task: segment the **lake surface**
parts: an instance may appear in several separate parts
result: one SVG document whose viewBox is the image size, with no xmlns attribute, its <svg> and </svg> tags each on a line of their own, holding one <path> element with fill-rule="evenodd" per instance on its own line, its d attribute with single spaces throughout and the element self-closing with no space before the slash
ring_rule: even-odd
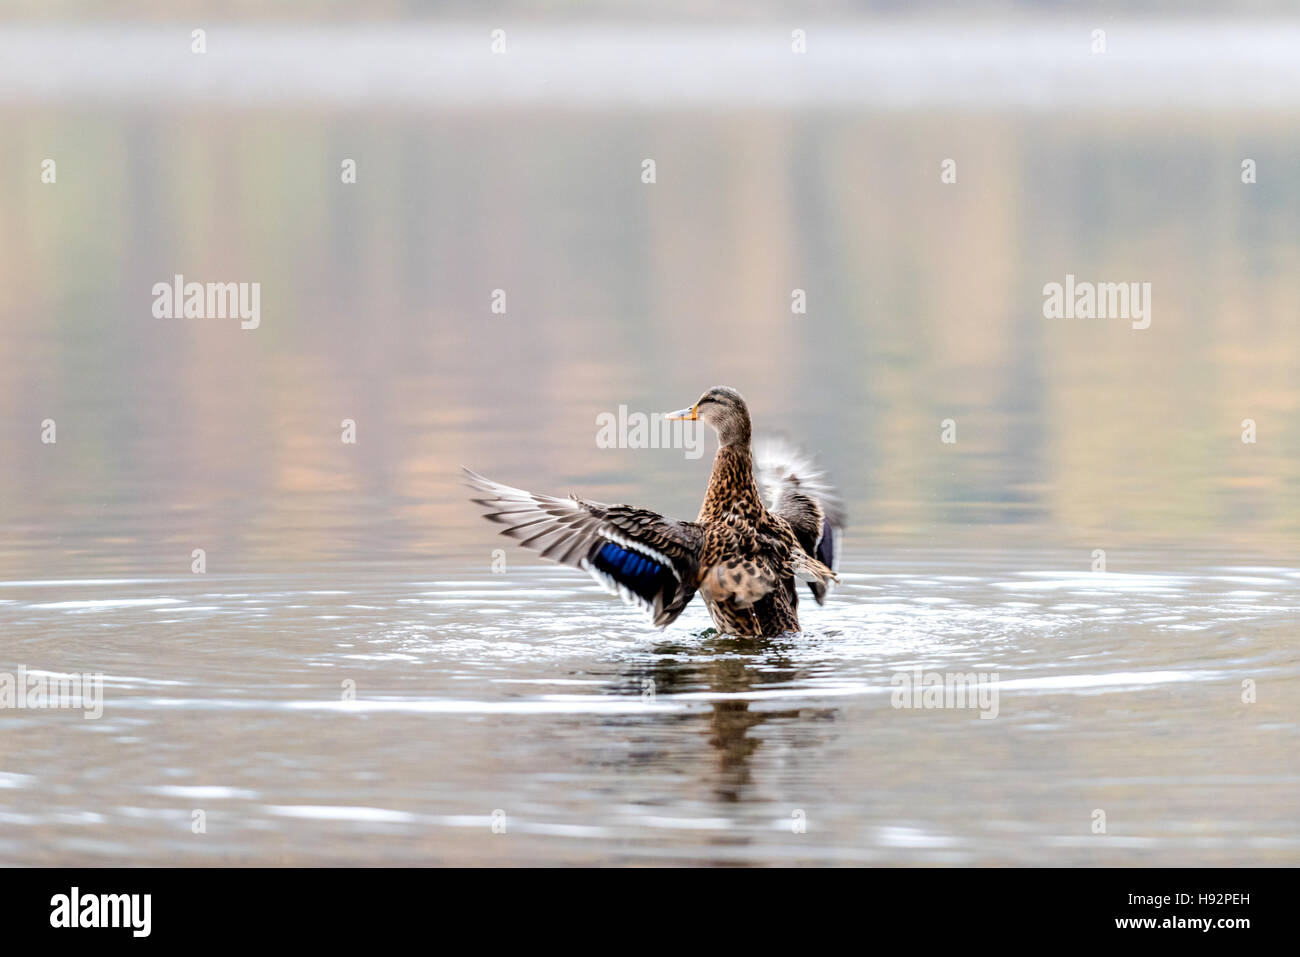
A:
<svg viewBox="0 0 1300 957">
<path fill-rule="evenodd" d="M 1058 81 L 1005 92 L 1033 63 L 979 81 L 995 55 L 969 54 L 942 31 L 879 76 L 882 90 L 845 98 L 821 88 L 854 72 L 871 30 L 847 37 L 791 98 L 743 84 L 638 98 L 626 89 L 663 67 L 673 36 L 655 35 L 627 78 L 574 106 L 584 59 L 537 53 L 527 83 L 475 74 L 437 97 L 400 83 L 410 44 L 368 35 L 350 56 L 389 54 L 393 89 L 354 98 L 302 82 L 281 96 L 184 78 L 152 99 L 149 50 L 172 40 L 155 28 L 128 36 L 129 66 L 105 39 L 74 47 L 88 72 L 56 87 L 13 80 L 0 106 L 0 674 L 103 674 L 103 714 L 0 707 L 0 864 L 1294 864 L 1300 861 L 1300 548 L 1300 187 L 1296 103 L 1276 93 L 1276 30 L 1256 73 L 1227 47 L 1196 37 L 1233 100 L 1198 102 L 1164 76 L 1121 108 L 1112 76 L 1090 101 L 1070 53 L 1043 67 Z M 732 384 L 749 398 L 757 432 L 791 435 L 822 455 L 850 510 L 842 586 L 822 609 L 804 601 L 802 635 L 761 643 L 718 637 L 698 603 L 662 634 L 575 571 L 540 564 L 479 519 L 457 474 L 462 464 L 509 484 L 695 515 L 713 450 L 601 448 L 598 415 L 681 408 L 712 384 Z M 1152 322 L 1044 318 L 1044 284 L 1079 280 L 1151 283 Z M 152 288 L 179 274 L 198 282 L 260 282 L 261 321 L 156 318 Z M 912 672 L 997 675 L 997 710 L 895 707 L 891 692 Z M 969 93 L 948 105 L 923 56 L 940 56 Z M 741 46 L 731 65 L 757 74 L 770 54 Z M 1170 70 L 1190 56 L 1175 44 L 1151 53 Z M 550 78 L 559 86 L 530 104 L 517 95 Z M 256 77 L 260 53 L 234 58 Z"/>
<path fill-rule="evenodd" d="M 1282 567 L 1177 565 L 1178 555 L 1148 555 L 1129 572 L 1088 573 L 1049 553 L 855 549 L 843 587 L 825 609 L 804 609 L 804 634 L 765 643 L 714 636 L 700 606 L 659 635 L 574 573 L 530 566 L 488 575 L 455 562 L 162 579 L 6 582 L 1 589 L 9 656 L 105 673 L 104 717 L 87 721 L 77 712 L 16 711 L 5 713 L 6 771 L 0 778 L 0 851 L 10 863 L 530 863 L 1189 864 L 1294 863 L 1300 848 L 1294 695 L 1300 688 L 1294 645 L 1300 570 Z M 915 670 L 998 674 L 998 713 L 893 708 L 893 676 Z M 1257 683 L 1258 702 L 1242 704 L 1242 681 Z M 1092 833 L 1095 810 L 1106 812 L 1106 834 Z M 191 833 L 195 810 L 204 812 L 206 833 Z"/>
</svg>

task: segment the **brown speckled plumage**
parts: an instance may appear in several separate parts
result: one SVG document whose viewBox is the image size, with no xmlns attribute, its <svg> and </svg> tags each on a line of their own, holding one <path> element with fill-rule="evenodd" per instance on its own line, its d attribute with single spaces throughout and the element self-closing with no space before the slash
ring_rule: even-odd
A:
<svg viewBox="0 0 1300 957">
<path fill-rule="evenodd" d="M 537 495 L 496 483 L 466 470 L 488 519 L 506 525 L 502 532 L 547 557 L 588 571 L 602 586 L 648 611 L 657 626 L 673 622 L 698 590 L 720 632 L 741 636 L 772 636 L 799 630 L 797 580 L 807 581 L 819 605 L 834 580 L 842 514 L 833 491 L 810 464 L 784 446 L 766 445 L 756 473 L 749 415 L 743 399 L 734 389 L 716 386 L 676 417 L 701 419 L 718 431 L 720 445 L 703 503 L 695 522 L 673 521 L 649 510 Z"/>
</svg>

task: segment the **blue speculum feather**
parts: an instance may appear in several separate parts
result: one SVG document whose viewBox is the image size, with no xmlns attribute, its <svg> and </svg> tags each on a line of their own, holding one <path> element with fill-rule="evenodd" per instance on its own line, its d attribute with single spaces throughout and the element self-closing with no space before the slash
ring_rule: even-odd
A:
<svg viewBox="0 0 1300 957">
<path fill-rule="evenodd" d="M 611 575 L 617 580 L 648 600 L 658 591 L 659 577 L 664 570 L 661 564 L 611 542 L 606 542 L 597 552 L 594 562 L 595 566 Z"/>
</svg>

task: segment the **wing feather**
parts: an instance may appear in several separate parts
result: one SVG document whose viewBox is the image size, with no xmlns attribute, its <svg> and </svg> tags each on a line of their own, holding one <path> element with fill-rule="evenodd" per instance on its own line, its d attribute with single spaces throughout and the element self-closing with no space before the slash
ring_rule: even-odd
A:
<svg viewBox="0 0 1300 957">
<path fill-rule="evenodd" d="M 755 476 L 769 510 L 789 522 L 805 553 L 833 571 L 838 567 L 839 552 L 845 517 L 839 494 L 809 456 L 780 440 L 768 440 L 755 449 Z M 830 587 L 829 580 L 810 580 L 808 584 L 818 605 L 823 604 Z"/>
<path fill-rule="evenodd" d="M 677 618 L 696 592 L 702 533 L 697 523 L 674 521 L 647 509 L 585 501 L 574 496 L 563 499 L 505 486 L 465 468 L 468 483 L 478 494 L 471 499 L 484 508 L 484 517 L 503 526 L 501 533 L 548 558 L 586 571 L 606 590 L 647 611 L 657 626 L 663 627 Z"/>
</svg>

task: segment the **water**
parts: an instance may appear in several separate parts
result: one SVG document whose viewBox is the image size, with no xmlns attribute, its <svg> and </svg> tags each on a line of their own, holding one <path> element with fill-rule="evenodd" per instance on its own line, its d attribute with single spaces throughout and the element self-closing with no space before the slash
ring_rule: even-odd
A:
<svg viewBox="0 0 1300 957">
<path fill-rule="evenodd" d="M 975 863 L 1152 864 L 1294 862 L 1299 848 L 1294 694 L 1300 684 L 1293 639 L 1300 570 L 1267 566 L 1170 567 L 1170 555 L 1151 555 L 1134 570 L 1096 574 L 1070 567 L 1068 556 L 904 549 L 867 558 L 861 549 L 846 564 L 844 587 L 824 610 L 805 610 L 805 634 L 766 643 L 715 636 L 700 606 L 659 634 L 571 572 L 529 566 L 498 576 L 467 573 L 459 563 L 371 568 L 359 574 L 324 568 L 272 576 L 213 575 L 153 580 L 8 582 L 2 590 L 11 655 L 105 672 L 105 716 L 92 722 L 73 712 L 12 711 L 4 716 L 9 760 L 0 783 L 1 849 L 9 862 L 262 863 Z M 999 674 L 998 715 L 891 707 L 892 676 L 915 669 Z M 1095 808 L 1107 811 L 1107 834 L 1090 833 Z M 1244 679 L 1258 684 L 1259 702 L 1241 703 Z M 191 834 L 194 810 L 205 812 L 207 834 Z M 505 812 L 505 835 L 491 830 L 496 810 Z"/>
<path fill-rule="evenodd" d="M 876 94 L 841 98 L 821 91 L 851 59 L 782 95 L 740 82 L 645 102 L 614 82 L 575 109 L 573 57 L 548 97 L 523 106 L 511 81 L 423 95 L 415 84 L 352 98 L 308 83 L 266 98 L 185 78 L 151 98 L 145 45 L 170 42 L 165 29 L 132 33 L 132 66 L 114 63 L 111 43 L 73 46 L 89 72 L 42 94 L 34 72 L 0 95 L 0 547 L 0 673 L 104 674 L 104 713 L 0 708 L 0 863 L 449 863 L 1293 864 L 1300 859 L 1300 662 L 1293 636 L 1300 593 L 1300 331 L 1294 267 L 1300 247 L 1294 104 L 1265 76 L 1293 61 L 1240 58 L 1235 43 L 1207 49 L 1232 105 L 1154 81 L 1120 110 L 1112 76 L 1093 100 L 1068 56 L 1051 61 L 1065 99 L 1003 89 L 1029 62 L 984 83 L 942 30 Z M 598 414 L 679 408 L 719 382 L 748 395 L 759 433 L 784 432 L 820 452 L 850 507 L 843 586 L 821 610 L 805 601 L 803 635 L 762 643 L 717 637 L 699 604 L 661 634 L 575 571 L 537 564 L 478 518 L 457 475 L 462 463 L 507 483 L 695 515 L 712 454 L 598 447 Z M 261 282 L 262 325 L 153 318 L 151 287 L 180 273 L 194 280 Z M 1153 324 L 1043 318 L 1042 287 L 1065 278 L 1153 283 Z M 966 709 L 895 709 L 891 682 L 915 670 L 997 675 L 997 717 Z M 923 58 L 932 47 L 968 82 L 969 101 L 946 107 Z M 652 75 L 672 32 L 650 41 L 626 85 Z M 1176 74 L 1187 50 L 1164 45 L 1157 60 Z M 740 46 L 737 67 L 762 73 L 763 56 Z M 527 70 L 556 70 L 557 54 L 534 52 Z M 790 314 L 793 288 L 808 291 L 808 314 Z M 57 185 L 39 182 L 44 158 L 58 160 Z M 958 183 L 939 183 L 944 158 L 957 159 Z M 659 164 L 654 186 L 639 181 L 645 157 Z M 1258 163 L 1258 183 L 1241 183 L 1242 159 Z M 339 181 L 344 158 L 357 160 L 357 183 Z M 505 316 L 490 312 L 494 289 L 509 295 Z M 409 48 L 391 49 L 395 84 Z"/>
</svg>

